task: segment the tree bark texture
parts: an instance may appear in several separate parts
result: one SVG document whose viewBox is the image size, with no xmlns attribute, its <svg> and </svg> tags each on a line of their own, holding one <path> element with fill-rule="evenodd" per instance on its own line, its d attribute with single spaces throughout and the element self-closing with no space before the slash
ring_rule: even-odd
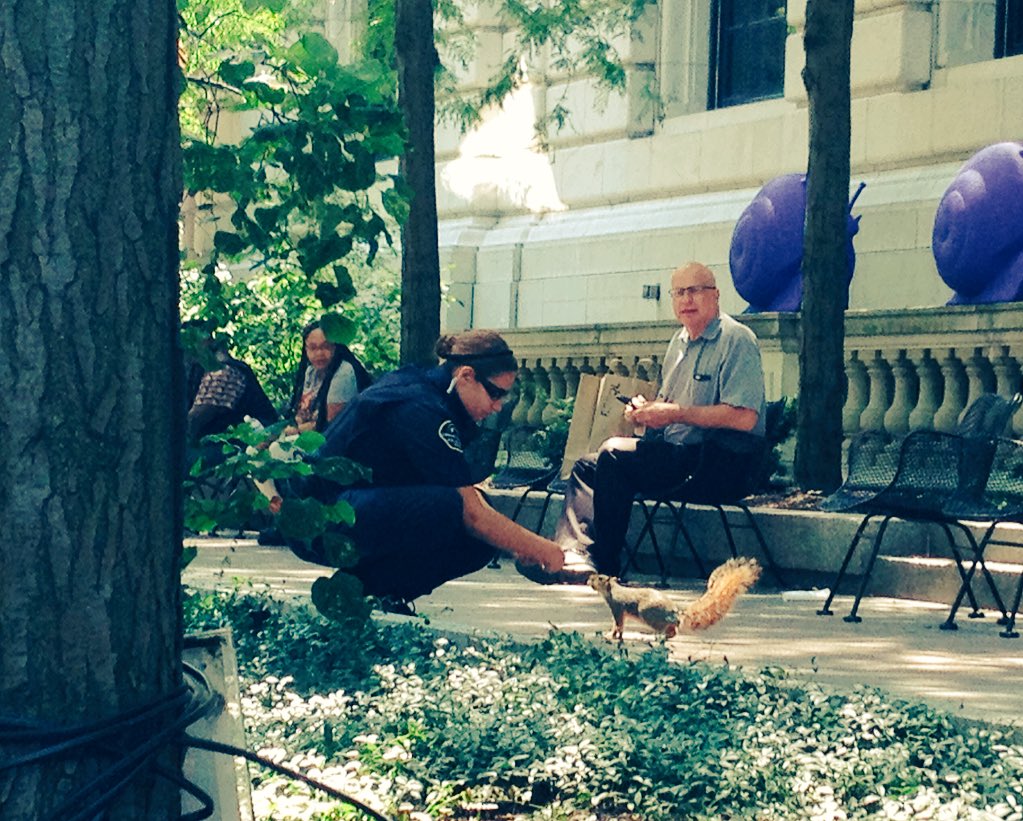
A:
<svg viewBox="0 0 1023 821">
<path fill-rule="evenodd" d="M 809 95 L 809 149 L 799 362 L 800 368 L 795 477 L 801 487 L 831 490 L 841 483 L 842 408 L 845 394 L 844 355 L 844 311 L 847 304 L 847 231 L 850 161 L 850 52 L 854 7 L 853 0 L 808 0 L 804 40 L 806 57 L 803 79 Z"/>
<path fill-rule="evenodd" d="M 177 115 L 176 10 L 174 0 L 8 0 L 0 4 L 0 715 L 64 726 L 104 720 L 167 695 L 180 685 L 180 446 L 183 430 L 180 354 L 177 349 L 177 217 L 181 188 Z M 57 808 L 110 762 L 88 752 L 59 762 L 0 772 L 0 819 L 53 819 Z M 136 777 L 105 818 L 147 820 L 178 817 L 178 789 L 146 771 Z M 179 770 L 179 751 L 166 750 L 160 762 Z M 24 748 L 3 747 L 0 760 L 28 751 Z M 143 726 L 131 734 L 136 741 L 157 728 Z"/>
<path fill-rule="evenodd" d="M 440 330 L 440 274 L 435 176 L 434 124 L 435 120 L 434 76 L 439 60 L 434 44 L 433 13 L 431 0 L 395 0 L 395 48 L 398 72 L 398 101 L 408 129 L 406 148 L 400 164 L 401 171 L 413 193 L 408 218 L 401 231 L 402 258 L 401 273 L 401 328 L 400 353 L 402 364 L 428 364 L 435 362 L 434 349 Z"/>
</svg>

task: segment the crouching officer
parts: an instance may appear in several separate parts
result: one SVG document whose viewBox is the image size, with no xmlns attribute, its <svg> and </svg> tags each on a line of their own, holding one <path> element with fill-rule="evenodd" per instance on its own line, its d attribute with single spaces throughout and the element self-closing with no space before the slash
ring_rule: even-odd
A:
<svg viewBox="0 0 1023 821">
<path fill-rule="evenodd" d="M 317 457 L 346 457 L 372 469 L 370 483 L 346 488 L 312 477 L 300 492 L 330 504 L 343 498 L 355 509 L 355 524 L 348 530 L 360 558 L 350 572 L 362 581 L 366 594 L 408 601 L 428 593 L 441 584 L 485 567 L 498 549 L 520 561 L 554 572 L 562 567 L 563 553 L 558 545 L 526 529 L 494 510 L 473 484 L 475 480 L 465 449 L 479 433 L 478 423 L 499 410 L 516 380 L 517 363 L 505 340 L 493 331 L 475 329 L 440 338 L 435 349 L 443 364 L 428 370 L 410 365 L 389 374 L 354 398 L 324 432 L 326 440 Z M 303 545 L 291 547 L 304 560 L 327 564 L 316 550 Z"/>
</svg>

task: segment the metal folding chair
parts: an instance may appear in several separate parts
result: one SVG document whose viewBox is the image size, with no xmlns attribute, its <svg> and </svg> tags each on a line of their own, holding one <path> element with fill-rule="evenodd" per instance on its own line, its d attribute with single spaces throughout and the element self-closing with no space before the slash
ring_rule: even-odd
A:
<svg viewBox="0 0 1023 821">
<path fill-rule="evenodd" d="M 962 553 L 953 533 L 953 529 L 963 533 L 971 553 L 977 555 L 977 542 L 970 528 L 946 512 L 945 506 L 954 498 L 964 496 L 983 484 L 990 466 L 994 448 L 991 440 L 933 431 L 915 431 L 899 442 L 896 468 L 891 482 L 878 492 L 874 490 L 890 469 L 890 448 L 867 465 L 860 453 L 855 464 L 866 472 L 860 476 L 851 468 L 846 484 L 832 496 L 822 501 L 821 508 L 827 510 L 851 510 L 864 514 L 830 589 L 830 593 L 817 615 L 832 615 L 831 605 L 869 522 L 878 518 L 879 523 L 851 610 L 843 620 L 854 623 L 861 621 L 858 608 L 867 588 L 887 528 L 892 519 L 936 524 L 944 531 L 961 580 L 966 581 L 967 575 Z M 971 588 L 966 587 L 972 607 L 971 617 L 983 617 Z M 984 568 L 993 597 L 1004 612 L 994 581 Z M 842 507 L 843 500 L 860 500 L 848 507 Z M 858 491 L 861 486 L 869 490 Z"/>
<path fill-rule="evenodd" d="M 955 617 L 964 597 L 970 595 L 973 577 L 978 566 L 989 580 L 991 575 L 985 562 L 984 553 L 991 544 L 1021 548 L 1020 542 L 994 538 L 996 527 L 1004 522 L 1023 522 L 1023 442 L 1003 438 L 997 440 L 991 466 L 983 486 L 974 492 L 958 495 L 945 504 L 943 512 L 950 517 L 966 521 L 989 522 L 988 526 L 974 549 L 974 560 L 965 576 L 946 620 L 940 627 L 950 630 L 957 629 Z M 1002 610 L 1004 629 L 999 635 L 1006 638 L 1016 638 L 1020 634 L 1014 629 L 1023 593 L 1023 572 L 1021 572 L 1014 595 L 1011 609 L 1007 614 L 1000 598 L 995 600 Z"/>
<path fill-rule="evenodd" d="M 650 494 L 637 494 L 636 500 L 644 517 L 643 527 L 631 546 L 627 546 L 622 574 L 623 578 L 634 564 L 640 547 L 649 536 L 663 586 L 667 584 L 667 570 L 654 526 L 655 516 L 661 508 L 669 510 L 673 519 L 672 539 L 669 554 L 673 556 L 681 536 L 700 574 L 706 579 L 708 574 L 702 558 L 685 524 L 684 516 L 687 505 L 696 504 L 712 507 L 718 512 L 732 557 L 738 557 L 738 552 L 733 529 L 747 529 L 752 531 L 769 570 L 779 584 L 784 584 L 783 577 L 764 536 L 745 499 L 754 488 L 750 487 L 738 489 L 734 497 L 724 498 L 710 496 L 706 493 L 700 480 L 701 471 L 698 467 L 693 474 L 680 483 L 661 492 Z M 765 415 L 766 426 L 769 431 L 776 430 L 788 400 L 782 399 L 768 404 Z M 750 485 L 761 477 L 760 465 L 766 461 L 768 453 L 777 443 L 773 437 L 765 440 L 762 453 L 751 460 Z M 729 512 L 737 512 L 741 517 L 738 522 L 731 521 Z"/>
<path fill-rule="evenodd" d="M 1017 394 L 1010 399 L 993 394 L 983 394 L 965 411 L 955 434 L 932 431 L 917 431 L 900 440 L 882 432 L 865 432 L 853 440 L 850 447 L 847 479 L 840 488 L 819 504 L 822 510 L 864 513 L 819 615 L 832 615 L 831 605 L 858 545 L 871 521 L 879 518 L 879 524 L 850 613 L 844 619 L 848 622 L 859 622 L 858 608 L 865 592 L 888 525 L 893 518 L 938 524 L 944 532 L 961 579 L 965 581 L 966 575 L 961 552 L 953 534 L 953 528 L 962 532 L 972 553 L 977 556 L 978 544 L 971 530 L 945 508 L 954 499 L 972 499 L 985 484 L 994 454 L 993 437 L 999 435 L 1023 401 L 1023 395 Z M 991 574 L 981 560 L 982 570 L 997 605 L 1005 616 L 1005 610 Z M 971 618 L 983 617 L 970 585 L 965 585 L 961 591 L 971 599 Z"/>
</svg>

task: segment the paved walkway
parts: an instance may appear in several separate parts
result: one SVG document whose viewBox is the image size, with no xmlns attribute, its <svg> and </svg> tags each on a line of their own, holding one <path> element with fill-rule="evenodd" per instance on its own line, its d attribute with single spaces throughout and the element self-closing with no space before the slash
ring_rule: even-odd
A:
<svg viewBox="0 0 1023 821">
<path fill-rule="evenodd" d="M 747 594 L 721 623 L 703 633 L 678 636 L 667 642 L 673 657 L 741 667 L 753 671 L 779 666 L 795 677 L 815 680 L 827 686 L 849 688 L 863 684 L 876 686 L 902 698 L 925 701 L 961 716 L 1020 726 L 1023 719 L 1023 639 L 1003 639 L 992 615 L 980 620 L 960 619 L 956 633 L 937 629 L 947 612 L 945 605 L 886 598 L 867 598 L 861 606 L 862 624 L 846 624 L 841 617 L 850 607 L 849 597 L 837 597 L 834 617 L 817 617 L 818 601 L 794 600 L 789 594 L 766 591 Z M 573 630 L 605 641 L 611 616 L 602 598 L 586 586 L 538 586 L 520 577 L 506 560 L 500 570 L 487 569 L 445 585 L 415 604 L 437 629 L 472 632 L 502 632 L 525 638 L 544 636 L 550 629 Z M 188 542 L 199 547 L 198 555 L 185 572 L 184 581 L 196 587 L 232 587 L 237 581 L 265 585 L 279 595 L 307 596 L 310 584 L 326 570 L 297 560 L 287 549 L 259 546 L 251 540 L 201 539 Z M 696 597 L 700 586 L 695 582 L 667 592 L 681 603 Z M 627 622 L 626 642 L 643 642 L 652 636 L 640 626 L 630 630 Z"/>
</svg>

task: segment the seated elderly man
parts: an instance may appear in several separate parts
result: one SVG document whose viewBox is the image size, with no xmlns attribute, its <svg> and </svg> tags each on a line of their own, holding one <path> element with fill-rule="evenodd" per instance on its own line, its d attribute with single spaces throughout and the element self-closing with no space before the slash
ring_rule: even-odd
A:
<svg viewBox="0 0 1023 821">
<path fill-rule="evenodd" d="M 669 343 L 662 367 L 662 383 L 655 400 L 635 396 L 625 410 L 626 419 L 647 429 L 641 438 L 618 437 L 607 440 L 598 451 L 575 462 L 554 540 L 565 550 L 565 565 L 558 573 L 545 573 L 535 566 L 519 566 L 522 574 L 539 583 L 584 583 L 593 571 L 617 576 L 635 493 L 650 493 L 679 484 L 695 473 L 703 493 L 724 498 L 741 496 L 763 452 L 765 389 L 759 349 L 754 332 L 719 310 L 719 294 L 712 271 L 699 262 L 689 262 L 672 273 L 670 293 L 675 314 L 681 326 Z"/>
</svg>

